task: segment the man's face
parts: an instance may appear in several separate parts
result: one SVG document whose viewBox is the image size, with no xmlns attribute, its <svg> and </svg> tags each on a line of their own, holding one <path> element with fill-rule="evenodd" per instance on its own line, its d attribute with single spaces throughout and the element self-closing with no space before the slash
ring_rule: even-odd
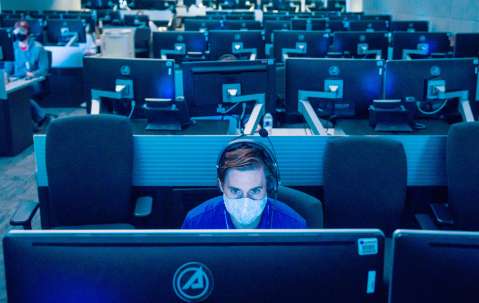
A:
<svg viewBox="0 0 479 303">
<path fill-rule="evenodd" d="M 224 179 L 224 184 L 219 183 L 223 192 L 228 198 L 237 199 L 247 197 L 256 200 L 260 200 L 266 197 L 267 193 L 267 182 L 263 166 L 255 169 L 241 170 L 233 168 L 227 170 Z"/>
</svg>

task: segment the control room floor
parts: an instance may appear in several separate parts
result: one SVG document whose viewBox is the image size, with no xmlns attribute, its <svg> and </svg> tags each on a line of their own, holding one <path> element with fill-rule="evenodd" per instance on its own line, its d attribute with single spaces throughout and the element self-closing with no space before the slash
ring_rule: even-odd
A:
<svg viewBox="0 0 479 303">
<path fill-rule="evenodd" d="M 35 177 L 35 168 L 33 146 L 31 146 L 15 157 L 8 157 L 0 158 L 0 234 L 3 235 L 10 229 L 9 224 L 10 219 L 20 203 L 38 199 L 37 192 L 37 187 Z M 2 242 L 0 240 L 0 303 L 7 302 L 6 295 Z M 46 112 L 62 116 L 81 115 L 84 111 L 83 109 L 69 108 L 47 108 Z M 34 220 L 34 228 L 39 226 L 39 218 L 38 214 Z"/>
</svg>

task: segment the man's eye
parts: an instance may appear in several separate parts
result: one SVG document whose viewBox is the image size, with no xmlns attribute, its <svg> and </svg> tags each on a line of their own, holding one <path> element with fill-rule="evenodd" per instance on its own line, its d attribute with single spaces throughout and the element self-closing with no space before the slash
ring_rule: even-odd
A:
<svg viewBox="0 0 479 303">
<path fill-rule="evenodd" d="M 235 195 L 239 193 L 239 190 L 237 189 L 232 189 L 230 190 L 232 194 L 236 194 Z"/>
<path fill-rule="evenodd" d="M 261 188 L 256 188 L 258 189 L 254 189 L 250 192 L 253 194 L 259 194 L 261 192 Z"/>
</svg>

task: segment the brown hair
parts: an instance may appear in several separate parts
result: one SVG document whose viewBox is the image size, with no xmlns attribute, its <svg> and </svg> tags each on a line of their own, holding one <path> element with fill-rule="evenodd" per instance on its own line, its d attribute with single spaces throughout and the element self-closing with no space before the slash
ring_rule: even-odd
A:
<svg viewBox="0 0 479 303">
<path fill-rule="evenodd" d="M 223 183 L 228 169 L 233 168 L 241 170 L 253 170 L 262 167 L 266 168 L 265 172 L 267 175 L 267 179 L 269 179 L 268 176 L 272 174 L 271 159 L 260 149 L 245 143 L 238 146 L 230 150 L 226 150 L 221 157 L 219 161 L 218 168 L 218 178 L 221 183 Z"/>
</svg>

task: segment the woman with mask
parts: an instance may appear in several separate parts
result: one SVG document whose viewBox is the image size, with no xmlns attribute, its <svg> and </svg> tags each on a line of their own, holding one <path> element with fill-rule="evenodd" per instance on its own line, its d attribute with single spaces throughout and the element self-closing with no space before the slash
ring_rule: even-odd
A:
<svg viewBox="0 0 479 303">
<path fill-rule="evenodd" d="M 274 155 L 264 145 L 248 140 L 239 140 L 231 142 L 221 154 L 217 166 L 217 175 L 220 189 L 224 195 L 208 200 L 189 212 L 181 229 L 291 229 L 306 228 L 306 223 L 304 219 L 287 205 L 268 196 L 273 195 L 277 190 L 279 178 Z"/>
<path fill-rule="evenodd" d="M 31 78 L 45 76 L 47 75 L 49 67 L 48 56 L 42 45 L 30 36 L 30 27 L 27 21 L 20 21 L 15 24 L 15 27 L 13 33 L 15 37 L 14 50 L 15 62 L 5 62 L 5 71 L 10 77 L 19 78 Z M 30 99 L 32 116 L 34 123 L 34 128 L 37 129 L 48 123 L 54 116 L 48 114 L 40 107 L 36 101 Z M 33 87 L 34 95 L 40 95 L 42 91 L 40 83 L 36 83 Z"/>
</svg>

